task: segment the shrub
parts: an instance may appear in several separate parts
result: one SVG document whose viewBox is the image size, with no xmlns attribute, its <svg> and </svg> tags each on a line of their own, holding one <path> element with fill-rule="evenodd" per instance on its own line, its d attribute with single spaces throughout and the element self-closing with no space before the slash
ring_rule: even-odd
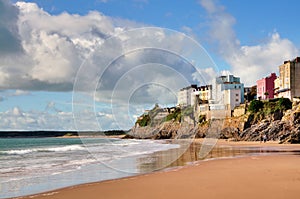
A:
<svg viewBox="0 0 300 199">
<path fill-rule="evenodd" d="M 265 115 L 273 114 L 277 109 L 276 110 L 277 103 L 273 101 L 266 101 L 268 102 L 264 102 L 264 104 L 263 111 Z"/>
<path fill-rule="evenodd" d="M 193 112 L 194 108 L 191 106 L 187 107 L 186 107 L 182 109 L 182 114 L 183 116 L 187 116 L 193 114 Z"/>
<path fill-rule="evenodd" d="M 198 121 L 200 123 L 207 121 L 206 120 L 206 115 L 200 115 Z"/>
<path fill-rule="evenodd" d="M 141 118 L 143 119 L 137 120 L 136 124 L 137 123 L 140 125 L 138 126 L 144 127 L 150 124 L 151 120 L 149 115 L 145 115 Z"/>
<path fill-rule="evenodd" d="M 252 100 L 250 103 L 248 110 L 253 113 L 255 113 L 259 111 L 259 110 L 263 108 L 264 105 L 263 102 L 262 102 L 258 100 Z"/>
<path fill-rule="evenodd" d="M 287 98 L 280 98 L 277 103 L 277 108 L 284 111 L 292 108 L 292 102 Z"/>
<path fill-rule="evenodd" d="M 180 108 L 176 108 L 176 110 L 172 113 L 169 114 L 165 119 L 165 121 L 169 121 L 174 119 L 176 121 L 180 121 L 181 117 L 181 109 Z"/>
</svg>

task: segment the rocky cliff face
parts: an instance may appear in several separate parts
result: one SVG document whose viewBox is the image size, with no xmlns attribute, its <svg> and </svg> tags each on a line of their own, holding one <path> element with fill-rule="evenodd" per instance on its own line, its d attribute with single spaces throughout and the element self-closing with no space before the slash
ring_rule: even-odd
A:
<svg viewBox="0 0 300 199">
<path fill-rule="evenodd" d="M 281 143 L 300 143 L 300 108 L 299 104 L 295 104 L 291 110 L 289 110 L 284 113 L 277 113 L 270 115 L 269 119 L 265 119 L 257 122 L 253 124 L 248 128 L 243 131 L 240 135 L 238 140 L 253 141 L 259 141 L 262 135 L 266 135 L 269 140 L 278 141 Z"/>
<path fill-rule="evenodd" d="M 161 124 L 153 127 L 153 126 L 140 127 L 136 126 L 132 128 L 130 132 L 128 133 L 127 138 L 148 139 L 178 139 L 189 138 L 197 136 L 197 137 L 200 136 L 205 137 L 205 127 L 201 128 L 195 127 L 192 125 L 184 125 L 178 122 L 173 121 L 169 121 Z"/>
<path fill-rule="evenodd" d="M 294 104 L 292 109 L 285 112 L 280 111 L 276 111 L 263 117 L 258 114 L 253 114 L 247 113 L 239 117 L 235 117 L 227 118 L 222 122 L 223 124 L 220 131 L 216 137 L 222 139 L 229 139 L 237 141 L 260 141 L 262 135 L 266 135 L 269 140 L 278 141 L 281 143 L 300 143 L 300 104 Z M 207 136 L 209 131 L 212 131 L 213 127 L 210 122 L 195 125 L 181 123 L 177 121 L 168 121 L 153 127 L 145 126 L 147 127 L 134 127 L 127 136 L 128 138 L 151 139 L 164 139 L 199 138 L 203 138 Z"/>
</svg>

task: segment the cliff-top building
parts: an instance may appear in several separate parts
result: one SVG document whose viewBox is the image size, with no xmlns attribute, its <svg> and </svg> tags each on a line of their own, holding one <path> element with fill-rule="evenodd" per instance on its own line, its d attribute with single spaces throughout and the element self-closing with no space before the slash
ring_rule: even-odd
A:
<svg viewBox="0 0 300 199">
<path fill-rule="evenodd" d="M 194 100 L 194 104 L 196 103 L 201 104 L 208 103 L 208 101 L 212 99 L 212 87 L 211 85 L 207 85 L 205 86 L 201 86 L 196 88 L 192 93 L 192 97 Z"/>
<path fill-rule="evenodd" d="M 279 89 L 274 88 L 276 91 L 275 96 L 279 98 L 283 97 L 286 98 L 293 100 L 294 97 L 300 97 L 300 57 L 298 57 L 291 61 L 284 61 L 284 64 L 279 66 Z"/>
<path fill-rule="evenodd" d="M 280 89 L 280 77 L 277 77 L 274 81 L 274 98 L 279 98 L 279 93 L 278 92 Z"/>
<path fill-rule="evenodd" d="M 263 99 L 261 100 L 269 99 L 273 99 L 274 97 L 274 81 L 275 81 L 277 77 L 275 73 L 271 73 L 270 75 L 266 77 L 259 80 L 257 80 L 257 99 Z"/>
<path fill-rule="evenodd" d="M 213 85 L 212 86 L 213 92 L 212 96 L 213 100 L 209 103 L 214 104 L 216 104 L 211 108 L 220 109 L 233 110 L 234 108 L 242 103 L 244 103 L 244 84 L 240 82 L 240 78 L 232 75 L 228 75 L 226 76 L 222 76 L 218 77 L 213 81 Z M 221 106 L 219 108 L 217 104 Z"/>
<path fill-rule="evenodd" d="M 192 106 L 196 104 L 208 103 L 208 100 L 211 100 L 212 96 L 212 86 L 210 85 L 203 86 L 197 87 L 197 85 L 194 85 L 194 84 L 187 87 L 180 89 L 180 91 L 178 93 L 178 100 L 177 105 L 182 106 Z"/>
<path fill-rule="evenodd" d="M 195 84 L 191 85 L 187 87 L 180 89 L 180 91 L 178 93 L 178 100 L 177 105 L 182 106 L 190 106 L 194 104 L 194 99 L 192 98 L 192 94 L 195 90 L 196 88 L 197 90 L 197 85 L 193 85 Z"/>
</svg>

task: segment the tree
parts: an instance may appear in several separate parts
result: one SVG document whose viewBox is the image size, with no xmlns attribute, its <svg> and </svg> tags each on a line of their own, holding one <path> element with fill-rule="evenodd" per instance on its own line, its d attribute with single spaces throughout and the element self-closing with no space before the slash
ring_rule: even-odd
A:
<svg viewBox="0 0 300 199">
<path fill-rule="evenodd" d="M 252 100 L 250 103 L 248 110 L 253 113 L 257 112 L 262 108 L 263 108 L 264 105 L 262 101 L 256 100 Z"/>
<path fill-rule="evenodd" d="M 249 94 L 247 94 L 247 98 L 248 96 L 247 100 L 250 101 L 254 100 L 257 95 L 257 86 L 252 86 Z"/>
<path fill-rule="evenodd" d="M 267 92 L 264 93 L 266 99 L 268 99 L 269 93 Z"/>
</svg>

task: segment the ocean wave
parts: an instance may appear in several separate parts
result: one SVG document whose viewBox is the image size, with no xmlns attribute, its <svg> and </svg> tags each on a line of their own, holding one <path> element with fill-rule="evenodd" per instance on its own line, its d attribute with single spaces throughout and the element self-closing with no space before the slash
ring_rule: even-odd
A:
<svg viewBox="0 0 300 199">
<path fill-rule="evenodd" d="M 4 151 L 0 151 L 0 154 L 13 155 L 21 155 L 38 152 L 61 152 L 72 151 L 85 150 L 85 147 L 84 147 L 80 145 L 70 145 L 68 146 L 57 147 L 41 148 L 23 149 L 19 149 Z"/>
</svg>

